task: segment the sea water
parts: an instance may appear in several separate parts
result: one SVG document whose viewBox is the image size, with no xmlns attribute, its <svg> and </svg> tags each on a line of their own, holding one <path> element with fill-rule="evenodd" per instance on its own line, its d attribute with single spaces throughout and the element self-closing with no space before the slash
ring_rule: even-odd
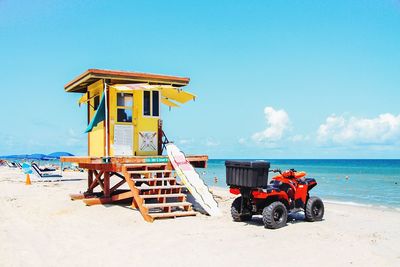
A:
<svg viewBox="0 0 400 267">
<path fill-rule="evenodd" d="M 338 159 L 321 160 L 313 159 L 263 159 L 271 163 L 271 169 L 279 169 L 284 170 L 293 168 L 298 171 L 305 171 L 308 177 L 316 178 L 318 185 L 312 189 L 311 194 L 321 197 L 325 201 L 345 203 L 355 205 L 382 206 L 400 210 L 400 160 L 350 159 L 346 160 Z M 207 185 L 221 187 L 227 190 L 225 168 L 225 159 L 209 159 L 207 169 L 197 169 L 200 175 L 205 181 Z M 41 162 L 44 164 L 52 163 L 50 164 L 60 165 L 60 161 L 54 161 L 50 162 Z M 269 180 L 273 177 L 274 173 L 269 173 Z M 64 167 L 70 166 L 70 163 L 63 163 Z M 245 159 L 248 160 L 261 160 L 259 159 Z"/>
<path fill-rule="evenodd" d="M 360 160 L 356 159 L 346 160 L 323 160 L 311 159 L 301 160 L 297 159 L 289 160 L 267 160 L 271 165 L 271 169 L 278 168 L 284 170 L 293 168 L 298 171 L 303 171 L 307 172 L 307 177 L 316 178 L 318 185 L 311 190 L 311 195 L 319 196 L 325 200 L 330 201 L 362 205 L 381 206 L 400 209 L 400 160 Z M 225 160 L 221 159 L 210 159 L 208 165 L 208 169 L 197 169 L 207 184 L 211 186 L 219 186 L 227 189 L 225 174 Z M 270 173 L 270 179 L 275 174 Z"/>
</svg>

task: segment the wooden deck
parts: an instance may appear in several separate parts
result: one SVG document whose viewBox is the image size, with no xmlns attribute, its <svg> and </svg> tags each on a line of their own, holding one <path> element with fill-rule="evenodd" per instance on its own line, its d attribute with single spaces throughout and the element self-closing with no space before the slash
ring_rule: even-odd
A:
<svg viewBox="0 0 400 267">
<path fill-rule="evenodd" d="M 139 210 L 146 221 L 151 222 L 155 219 L 160 218 L 172 218 L 184 216 L 191 216 L 197 214 L 192 211 L 191 203 L 186 201 L 185 186 L 178 183 L 172 166 L 167 156 L 160 156 L 138 157 L 111 157 L 108 163 L 103 162 L 103 158 L 97 157 L 62 157 L 60 161 L 64 162 L 77 163 L 80 167 L 88 170 L 88 181 L 86 191 L 82 194 L 76 194 L 70 195 L 72 200 L 83 200 L 87 205 L 108 204 L 123 200 L 132 199 L 131 207 Z M 187 159 L 194 167 L 202 168 L 206 168 L 207 164 L 208 156 L 202 155 L 198 156 L 188 156 Z M 120 188 L 126 183 L 130 189 L 124 189 Z"/>
<path fill-rule="evenodd" d="M 169 163 L 169 160 L 167 156 L 142 156 L 120 157 L 111 157 L 109 163 L 105 163 L 103 157 L 73 156 L 75 157 L 62 157 L 60 162 L 65 162 L 76 163 L 82 168 L 89 169 L 84 166 L 89 166 L 88 163 L 91 166 L 99 164 L 99 168 L 104 168 L 111 169 L 114 171 L 121 171 L 122 164 L 133 164 L 156 163 Z M 196 168 L 206 168 L 207 166 L 208 156 L 204 155 L 191 155 L 187 157 L 188 161 Z"/>
</svg>

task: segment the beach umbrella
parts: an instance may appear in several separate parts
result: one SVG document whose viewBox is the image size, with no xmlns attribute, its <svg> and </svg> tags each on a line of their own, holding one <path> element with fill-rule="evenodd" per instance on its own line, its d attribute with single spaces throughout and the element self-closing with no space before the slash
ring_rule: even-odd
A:
<svg viewBox="0 0 400 267">
<path fill-rule="evenodd" d="M 15 155 L 3 155 L 4 156 L 0 156 L 0 159 L 10 159 L 13 158 L 11 157 Z"/>
<path fill-rule="evenodd" d="M 35 154 L 28 155 L 27 154 L 26 159 L 37 160 L 44 160 L 46 159 L 46 155 L 44 154 L 35 153 Z"/>
<path fill-rule="evenodd" d="M 23 154 L 21 155 L 12 155 L 0 156 L 0 158 L 5 159 L 23 159 L 27 158 L 28 155 L 27 154 Z"/>
<path fill-rule="evenodd" d="M 54 152 L 45 156 L 46 159 L 60 159 L 60 157 L 70 156 L 74 156 L 74 155 L 68 152 Z"/>
<path fill-rule="evenodd" d="M 68 152 L 54 152 L 52 153 L 47 155 L 46 158 L 46 159 L 50 160 L 54 159 L 58 159 L 58 160 L 62 157 L 70 156 L 74 156 L 74 155 Z M 63 172 L 63 162 L 60 162 L 61 176 Z"/>
<path fill-rule="evenodd" d="M 16 155 L 15 154 L 14 159 L 22 160 L 25 159 L 30 155 L 24 154 L 20 154 L 22 155 Z"/>
</svg>

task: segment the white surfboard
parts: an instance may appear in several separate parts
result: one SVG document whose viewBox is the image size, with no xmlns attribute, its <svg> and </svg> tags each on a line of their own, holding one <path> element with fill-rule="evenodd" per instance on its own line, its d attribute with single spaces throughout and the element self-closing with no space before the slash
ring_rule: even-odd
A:
<svg viewBox="0 0 400 267">
<path fill-rule="evenodd" d="M 166 145 L 167 154 L 176 172 L 183 182 L 198 204 L 211 216 L 220 216 L 221 212 L 219 208 L 217 203 L 210 192 L 208 187 L 200 177 L 193 167 L 186 158 L 183 152 L 177 147 L 174 144 L 170 143 Z"/>
</svg>

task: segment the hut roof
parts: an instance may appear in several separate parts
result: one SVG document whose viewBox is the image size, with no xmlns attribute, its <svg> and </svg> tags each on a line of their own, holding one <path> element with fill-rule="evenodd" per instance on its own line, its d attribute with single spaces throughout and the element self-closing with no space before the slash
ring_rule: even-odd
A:
<svg viewBox="0 0 400 267">
<path fill-rule="evenodd" d="M 175 87 L 180 87 L 189 84 L 190 78 L 156 74 L 122 71 L 103 70 L 97 69 L 89 69 L 65 85 L 64 88 L 66 92 L 70 92 L 85 93 L 87 90 L 87 86 L 101 79 L 107 79 L 112 84 L 135 83 L 135 82 L 142 83 L 144 82 L 152 84 L 166 84 L 171 85 Z"/>
</svg>

